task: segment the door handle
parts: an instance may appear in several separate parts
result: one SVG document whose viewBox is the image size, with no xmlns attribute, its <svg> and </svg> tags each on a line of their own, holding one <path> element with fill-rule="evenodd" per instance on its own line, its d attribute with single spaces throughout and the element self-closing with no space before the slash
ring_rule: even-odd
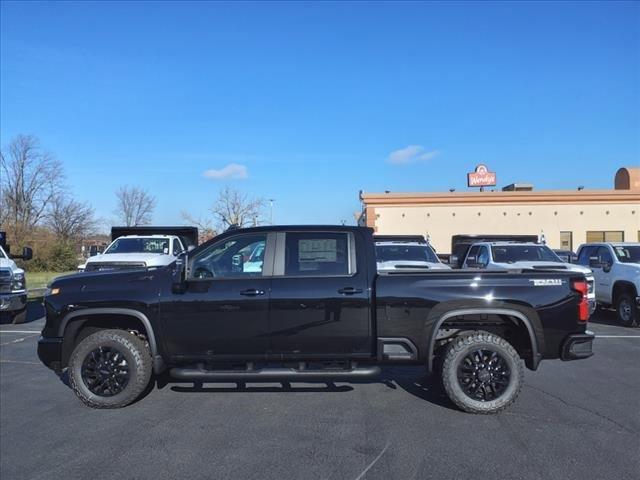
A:
<svg viewBox="0 0 640 480">
<path fill-rule="evenodd" d="M 253 289 L 247 289 L 240 292 L 240 295 L 247 296 L 255 296 L 264 295 L 265 292 L 263 290 Z"/>
<path fill-rule="evenodd" d="M 364 292 L 362 291 L 364 290 L 360 288 L 350 287 L 345 287 L 338 290 L 338 293 L 345 295 L 351 295 Z"/>
</svg>

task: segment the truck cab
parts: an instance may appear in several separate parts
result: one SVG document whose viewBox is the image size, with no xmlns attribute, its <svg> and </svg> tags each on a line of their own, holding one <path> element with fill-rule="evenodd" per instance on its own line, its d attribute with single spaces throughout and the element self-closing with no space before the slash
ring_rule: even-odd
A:
<svg viewBox="0 0 640 480">
<path fill-rule="evenodd" d="M 449 270 L 451 267 L 441 262 L 433 248 L 424 237 L 419 235 L 413 236 L 392 235 L 386 236 L 380 236 L 376 235 L 374 238 L 376 250 L 377 265 L 378 271 L 411 270 Z"/>
<path fill-rule="evenodd" d="M 601 243 L 589 243 L 580 246 L 578 250 L 578 263 L 583 266 L 592 269 L 596 284 L 596 302 L 604 307 L 612 307 L 616 309 L 618 321 L 624 326 L 632 326 L 640 321 L 640 242 L 605 242 Z"/>
</svg>

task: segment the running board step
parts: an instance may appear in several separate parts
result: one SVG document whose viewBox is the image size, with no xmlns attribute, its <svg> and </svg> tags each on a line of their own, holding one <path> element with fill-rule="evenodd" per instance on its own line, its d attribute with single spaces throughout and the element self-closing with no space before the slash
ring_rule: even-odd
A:
<svg viewBox="0 0 640 480">
<path fill-rule="evenodd" d="M 285 379 L 289 380 L 293 379 L 303 381 L 306 379 L 333 379 L 337 378 L 346 379 L 350 378 L 354 379 L 374 377 L 380 374 L 380 367 L 376 366 L 371 366 L 367 367 L 359 367 L 346 370 L 324 370 L 320 369 L 316 370 L 299 370 L 291 368 L 266 368 L 258 370 L 245 370 L 223 371 L 209 370 L 198 368 L 171 368 L 170 375 L 175 378 L 182 380 L 191 380 L 212 381 L 216 380 L 239 381 L 254 381 L 277 380 Z"/>
</svg>

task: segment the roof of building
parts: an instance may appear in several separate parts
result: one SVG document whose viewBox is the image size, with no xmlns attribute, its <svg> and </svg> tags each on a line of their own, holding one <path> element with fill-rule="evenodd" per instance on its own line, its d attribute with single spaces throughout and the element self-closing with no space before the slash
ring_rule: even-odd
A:
<svg viewBox="0 0 640 480">
<path fill-rule="evenodd" d="M 421 204 L 442 205 L 461 204 L 566 204 L 603 203 L 627 203 L 640 202 L 640 167 L 623 167 L 616 172 L 615 189 L 597 189 L 510 191 L 495 190 L 452 192 L 374 193 L 361 192 L 360 197 L 365 205 Z"/>
</svg>

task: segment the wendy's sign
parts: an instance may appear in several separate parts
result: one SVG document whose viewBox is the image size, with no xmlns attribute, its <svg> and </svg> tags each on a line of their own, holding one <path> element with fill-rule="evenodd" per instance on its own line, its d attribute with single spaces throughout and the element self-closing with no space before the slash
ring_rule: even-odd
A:
<svg viewBox="0 0 640 480">
<path fill-rule="evenodd" d="M 480 164 L 476 167 L 474 172 L 468 173 L 468 187 L 475 187 L 496 186 L 496 172 L 489 172 L 487 168 L 484 164 Z"/>
</svg>

